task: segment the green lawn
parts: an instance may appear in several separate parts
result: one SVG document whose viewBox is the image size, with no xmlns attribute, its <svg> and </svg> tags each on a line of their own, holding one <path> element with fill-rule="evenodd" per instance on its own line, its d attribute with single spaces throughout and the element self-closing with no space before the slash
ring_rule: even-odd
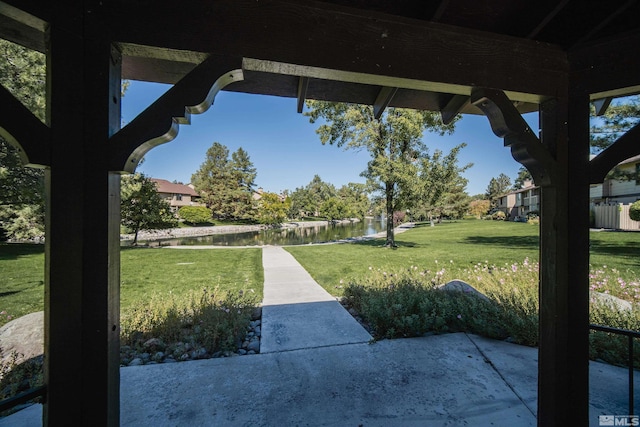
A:
<svg viewBox="0 0 640 427">
<path fill-rule="evenodd" d="M 470 220 L 438 224 L 434 227 L 424 224 L 397 236 L 398 249 L 393 250 L 381 247 L 383 240 L 376 240 L 352 244 L 305 246 L 287 248 L 321 285 L 334 295 L 341 295 L 345 284 L 351 279 L 364 277 L 370 269 L 383 271 L 414 266 L 424 270 L 439 271 L 444 268 L 449 276 L 480 263 L 500 265 L 522 262 L 527 257 L 532 263 L 538 260 L 538 226 L 521 223 Z M 262 299 L 263 272 L 260 249 L 217 249 L 213 250 L 128 248 L 122 250 L 121 298 L 123 310 L 135 301 L 146 298 L 155 293 L 185 294 L 189 291 L 218 286 L 224 290 L 252 289 L 257 298 Z M 40 245 L 0 244 L 0 326 L 12 318 L 43 309 L 44 247 Z M 616 285 L 619 279 L 626 283 L 635 282 L 630 288 L 636 287 L 640 276 L 640 233 L 626 232 L 591 232 L 592 271 L 606 271 L 610 280 L 597 289 L 602 291 Z"/>
<path fill-rule="evenodd" d="M 229 291 L 246 290 L 262 300 L 263 273 L 260 249 L 224 249 L 208 250 L 186 249 L 174 250 L 168 249 L 127 248 L 121 251 L 121 301 L 122 309 L 126 310 L 134 301 L 149 298 L 154 294 L 166 295 L 170 292 L 177 295 L 187 294 L 191 290 L 198 290 L 218 287 L 222 290 Z M 0 244 L 0 314 L 0 325 L 16 317 L 43 309 L 44 283 L 44 245 Z"/>
<path fill-rule="evenodd" d="M 470 268 L 479 263 L 499 266 L 521 262 L 527 258 L 532 262 L 539 261 L 539 226 L 522 223 L 492 221 L 468 220 L 438 224 L 434 227 L 424 224 L 397 236 L 398 249 L 383 248 L 383 239 L 351 244 L 290 247 L 286 248 L 324 288 L 334 295 L 342 295 L 343 286 L 350 280 L 364 277 L 370 269 L 391 271 L 412 266 L 425 270 L 438 271 L 444 268 L 448 272 L 447 277 L 455 276 L 457 271 Z M 616 275 L 627 282 L 636 281 L 640 278 L 640 233 L 626 232 L 591 232 L 591 264 L 595 270 L 606 264 L 609 270 L 616 269 Z"/>
</svg>

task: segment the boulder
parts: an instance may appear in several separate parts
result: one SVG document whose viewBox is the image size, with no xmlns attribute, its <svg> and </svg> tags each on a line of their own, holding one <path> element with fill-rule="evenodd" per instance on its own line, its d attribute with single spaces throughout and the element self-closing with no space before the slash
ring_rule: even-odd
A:
<svg viewBox="0 0 640 427">
<path fill-rule="evenodd" d="M 40 311 L 26 315 L 11 321 L 0 328 L 0 363 L 5 364 L 9 362 L 16 355 L 15 363 L 18 364 L 44 353 L 44 312 Z"/>
<path fill-rule="evenodd" d="M 590 294 L 593 301 L 601 303 L 615 309 L 619 311 L 632 311 L 633 307 L 632 303 L 609 294 L 592 291 Z"/>
<path fill-rule="evenodd" d="M 477 290 L 469 284 L 461 280 L 455 279 L 451 281 L 439 286 L 438 289 L 445 291 L 454 292 L 461 292 L 466 294 L 473 295 L 485 300 L 489 300 L 488 297 L 483 294 Z"/>
</svg>

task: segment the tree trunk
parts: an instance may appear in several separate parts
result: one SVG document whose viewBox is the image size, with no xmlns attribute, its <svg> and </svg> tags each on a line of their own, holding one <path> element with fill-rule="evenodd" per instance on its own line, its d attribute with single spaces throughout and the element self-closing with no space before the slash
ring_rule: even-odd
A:
<svg viewBox="0 0 640 427">
<path fill-rule="evenodd" d="M 132 244 L 132 246 L 136 246 L 137 244 L 139 230 L 140 229 L 136 228 L 134 234 L 134 238 Z"/>
<path fill-rule="evenodd" d="M 394 217 L 393 188 L 393 184 L 385 183 L 386 205 L 387 222 L 386 233 L 386 241 L 385 246 L 394 248 L 397 247 L 395 243 L 394 232 Z"/>
</svg>

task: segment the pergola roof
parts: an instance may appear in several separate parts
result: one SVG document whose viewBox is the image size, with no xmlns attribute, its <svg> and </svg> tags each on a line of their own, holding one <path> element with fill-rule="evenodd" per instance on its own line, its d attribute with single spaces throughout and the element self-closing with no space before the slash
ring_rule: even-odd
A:
<svg viewBox="0 0 640 427">
<path fill-rule="evenodd" d="M 244 79 L 228 86 L 223 90 L 299 98 L 299 111 L 305 98 L 370 104 L 382 108 L 389 106 L 480 114 L 480 110 L 467 101 L 472 86 L 501 87 L 521 112 L 537 111 L 539 102 L 557 94 L 556 75 L 568 69 L 567 54 L 574 54 L 585 69 L 592 69 L 589 52 L 594 49 L 615 50 L 629 48 L 640 43 L 640 2 L 634 0 L 584 1 L 442 0 L 438 1 L 404 0 L 233 1 L 234 13 L 230 14 L 228 1 L 200 2 L 180 10 L 171 2 L 155 2 L 151 9 L 145 3 L 109 2 L 114 22 L 120 23 L 111 30 L 123 53 L 123 78 L 174 84 L 210 54 L 242 54 Z M 0 8 L 0 36 L 39 50 L 44 50 L 44 23 L 37 19 L 7 13 L 7 5 Z M 593 89 L 593 99 L 640 92 L 640 86 Z M 423 56 L 415 57 L 416 48 L 424 45 Z M 391 69 L 394 75 L 385 78 L 385 70 Z M 387 29 L 381 33 L 376 29 L 382 24 Z M 47 14 L 38 8 L 38 12 L 45 20 Z M 166 15 L 175 18 L 167 23 Z M 29 11 L 29 5 L 20 6 Z"/>
</svg>

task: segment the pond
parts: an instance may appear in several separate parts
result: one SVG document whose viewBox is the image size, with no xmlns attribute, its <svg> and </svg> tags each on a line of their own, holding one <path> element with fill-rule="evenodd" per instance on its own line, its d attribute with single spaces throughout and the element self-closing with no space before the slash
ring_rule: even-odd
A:
<svg viewBox="0 0 640 427">
<path fill-rule="evenodd" d="M 161 246 L 190 246 L 204 245 L 227 246 L 250 246 L 273 245 L 300 245 L 314 243 L 321 243 L 374 234 L 385 230 L 386 222 L 369 218 L 362 221 L 353 223 L 330 225 L 322 223 L 316 226 L 311 226 L 275 229 L 247 232 L 167 239 L 157 241 Z"/>
</svg>

